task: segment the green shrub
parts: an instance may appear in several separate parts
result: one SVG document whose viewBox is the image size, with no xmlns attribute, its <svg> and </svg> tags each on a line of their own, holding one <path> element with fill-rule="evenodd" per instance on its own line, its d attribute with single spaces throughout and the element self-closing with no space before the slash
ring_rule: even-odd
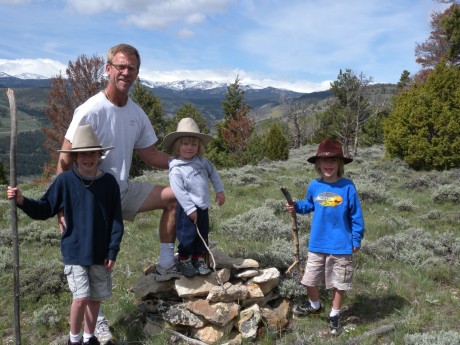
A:
<svg viewBox="0 0 460 345">
<path fill-rule="evenodd" d="M 453 331 L 441 331 L 437 332 L 421 333 L 412 334 L 408 334 L 404 336 L 404 345 L 447 345 L 460 344 L 460 333 Z"/>
<path fill-rule="evenodd" d="M 37 327 L 43 327 L 41 326 L 49 327 L 53 327 L 59 324 L 60 320 L 60 316 L 58 315 L 58 311 L 54 307 L 47 304 L 48 305 L 44 305 L 40 310 L 34 311 L 33 316 L 33 324 Z"/>
<path fill-rule="evenodd" d="M 271 240 L 281 238 L 288 239 L 291 233 L 289 224 L 288 224 L 275 216 L 274 211 L 266 206 L 262 206 L 262 207 L 250 209 L 250 210 L 231 219 L 224 221 L 221 225 L 222 231 L 232 237 L 241 240 L 262 240 L 260 239 Z"/>
<path fill-rule="evenodd" d="M 457 185 L 450 184 L 452 185 L 444 185 L 440 186 L 433 191 L 432 197 L 433 201 L 439 203 L 458 203 L 460 200 L 460 187 Z"/>
</svg>

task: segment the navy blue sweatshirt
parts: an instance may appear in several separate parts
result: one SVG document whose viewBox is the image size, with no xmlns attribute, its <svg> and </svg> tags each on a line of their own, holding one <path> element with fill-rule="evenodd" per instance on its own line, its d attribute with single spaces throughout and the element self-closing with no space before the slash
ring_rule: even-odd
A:
<svg viewBox="0 0 460 345">
<path fill-rule="evenodd" d="M 117 181 L 111 174 L 105 173 L 96 177 L 90 186 L 91 180 L 81 180 L 75 171 L 67 171 L 58 175 L 44 195 L 38 200 L 24 198 L 23 204 L 19 206 L 30 218 L 44 220 L 56 215 L 59 210 L 63 208 L 66 226 L 61 238 L 61 251 L 64 264 L 73 265 L 85 265 L 104 264 L 105 259 L 115 261 L 120 248 L 120 244 L 124 230 L 122 216 L 119 187 Z"/>
</svg>

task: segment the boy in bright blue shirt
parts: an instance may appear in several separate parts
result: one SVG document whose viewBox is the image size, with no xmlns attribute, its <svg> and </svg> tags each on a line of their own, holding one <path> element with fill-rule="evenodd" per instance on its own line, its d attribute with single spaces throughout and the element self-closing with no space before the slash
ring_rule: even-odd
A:
<svg viewBox="0 0 460 345">
<path fill-rule="evenodd" d="M 289 212 L 295 212 L 301 214 L 313 213 L 308 251 L 308 258 L 305 273 L 301 282 L 307 289 L 309 301 L 293 308 L 293 313 L 297 315 L 318 315 L 322 311 L 318 286 L 325 283 L 327 289 L 333 289 L 332 308 L 329 317 L 330 330 L 332 334 L 338 334 L 340 330 L 339 317 L 345 291 L 351 289 L 353 272 L 354 271 L 352 254 L 357 252 L 361 246 L 361 241 L 364 235 L 364 220 L 355 186 L 351 180 L 343 177 L 345 164 L 352 162 L 352 158 L 344 157 L 341 144 L 336 140 L 325 140 L 320 143 L 316 155 L 306 160 L 314 165 L 321 177 L 312 181 L 308 187 L 305 200 L 295 201 L 294 206 L 286 205 Z"/>
</svg>

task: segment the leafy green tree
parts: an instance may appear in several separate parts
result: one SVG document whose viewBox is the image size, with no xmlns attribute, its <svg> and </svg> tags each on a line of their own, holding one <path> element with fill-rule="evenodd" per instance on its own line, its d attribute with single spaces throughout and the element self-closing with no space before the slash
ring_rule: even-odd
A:
<svg viewBox="0 0 460 345">
<path fill-rule="evenodd" d="M 162 140 L 165 134 L 165 129 L 166 123 L 164 119 L 164 111 L 160 99 L 154 95 L 154 93 L 149 91 L 147 87 L 141 83 L 138 77 L 131 92 L 131 99 L 138 104 L 144 111 L 147 115 L 153 127 L 158 138 L 158 142 L 156 143 L 156 147 L 161 150 L 162 148 Z M 151 167 L 144 163 L 136 152 L 134 152 L 129 176 L 134 177 L 142 175 L 143 171 L 151 169 Z"/>
<path fill-rule="evenodd" d="M 280 124 L 274 124 L 270 129 L 266 139 L 266 157 L 272 160 L 287 160 L 289 156 L 288 140 L 287 140 L 285 135 L 283 134 L 283 130 Z"/>
<path fill-rule="evenodd" d="M 370 120 L 374 117 L 378 116 L 388 106 L 386 99 L 372 99 L 372 93 L 370 93 L 370 85 L 372 82 L 372 78 L 367 78 L 363 73 L 356 75 L 352 70 L 348 69 L 344 72 L 340 71 L 337 80 L 331 83 L 331 90 L 337 100 L 321 115 L 318 133 L 316 136 L 318 141 L 325 138 L 334 138 L 338 140 L 342 143 L 345 155 L 357 156 L 358 145 L 363 141 L 360 138 L 363 132 L 363 128 L 371 124 Z M 318 139 L 318 134 L 322 136 Z"/>
<path fill-rule="evenodd" d="M 443 12 L 434 12 L 431 17 L 431 26 L 432 30 L 428 39 L 424 42 L 416 45 L 415 51 L 416 61 L 423 68 L 416 74 L 415 79 L 420 82 L 426 80 L 427 76 L 432 72 L 435 66 L 443 60 L 456 66 L 460 61 L 460 6 L 453 1 L 451 6 Z"/>
<path fill-rule="evenodd" d="M 445 64 L 438 64 L 424 83 L 417 83 L 410 89 L 405 90 L 396 98 L 395 107 L 384 123 L 385 146 L 389 157 L 399 157 L 415 169 L 448 169 L 460 166 L 460 71 L 458 67 Z"/>
</svg>

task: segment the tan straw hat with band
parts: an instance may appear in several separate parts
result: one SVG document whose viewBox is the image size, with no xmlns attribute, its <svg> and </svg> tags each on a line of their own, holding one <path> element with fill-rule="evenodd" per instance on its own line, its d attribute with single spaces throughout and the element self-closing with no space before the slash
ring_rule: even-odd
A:
<svg viewBox="0 0 460 345">
<path fill-rule="evenodd" d="M 191 118 L 182 118 L 178 124 L 176 132 L 172 132 L 166 135 L 163 141 L 163 145 L 167 150 L 171 150 L 175 140 L 181 137 L 187 136 L 199 138 L 205 146 L 210 141 L 214 138 L 210 135 L 201 133 L 198 126 L 195 121 Z"/>
<path fill-rule="evenodd" d="M 100 143 L 95 133 L 90 125 L 83 125 L 76 128 L 72 144 L 72 149 L 68 150 L 58 150 L 58 152 L 63 152 L 67 153 L 76 152 L 103 151 L 109 150 L 115 147 L 114 146 L 108 147 L 103 148 Z"/>
</svg>

